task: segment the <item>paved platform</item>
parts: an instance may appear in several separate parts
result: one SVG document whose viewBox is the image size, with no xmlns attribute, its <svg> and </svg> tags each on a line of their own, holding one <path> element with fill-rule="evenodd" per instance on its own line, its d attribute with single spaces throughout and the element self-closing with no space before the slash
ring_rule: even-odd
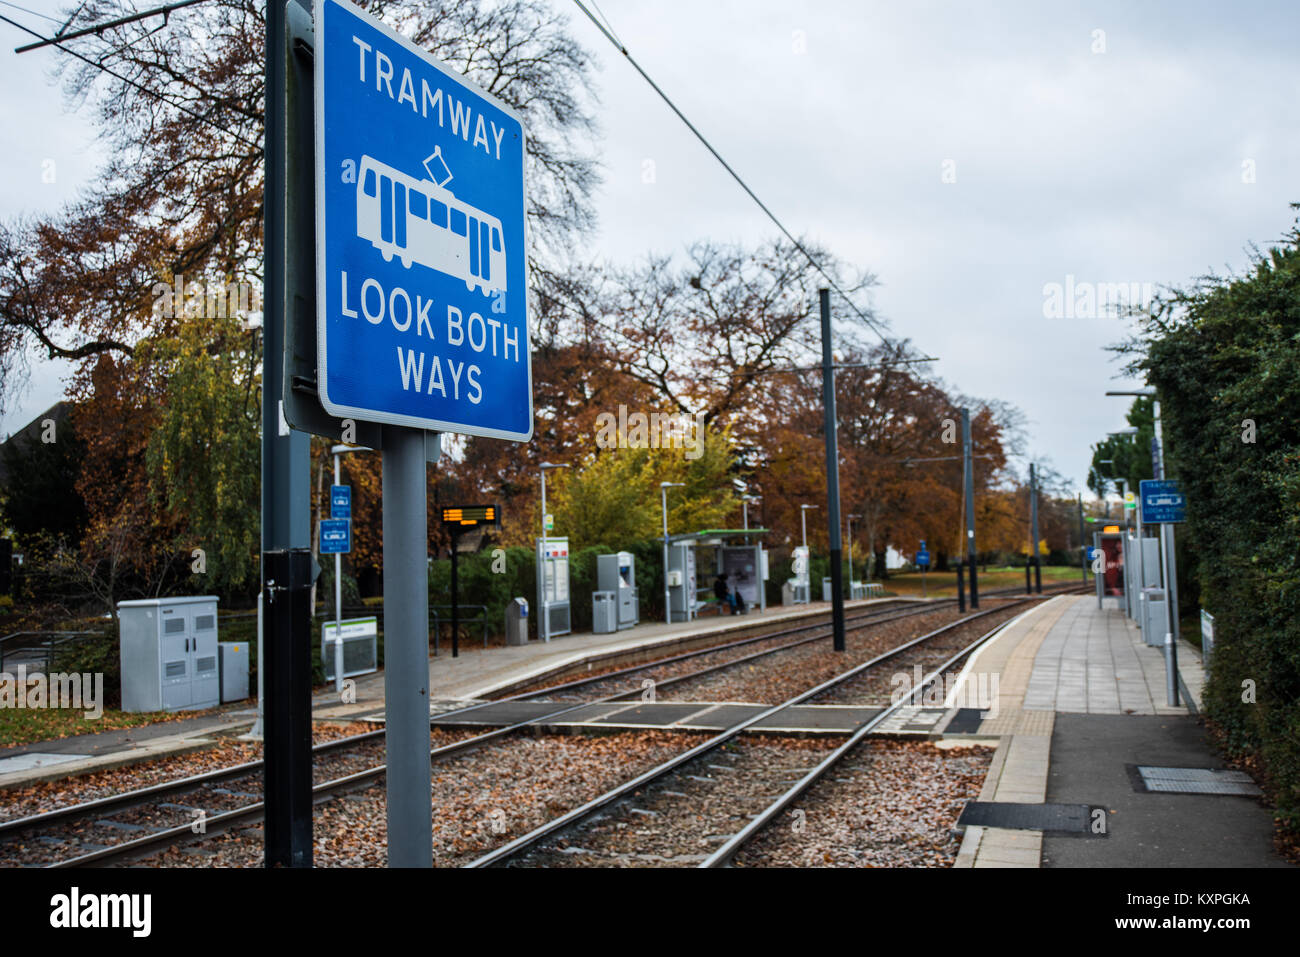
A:
<svg viewBox="0 0 1300 957">
<path fill-rule="evenodd" d="M 1099 610 L 1094 596 L 1059 596 L 1021 615 L 967 663 L 962 680 L 997 687 L 997 702 L 980 720 L 975 736 L 996 738 L 999 744 L 978 801 L 1015 804 L 1088 806 L 1092 823 L 1088 834 L 1072 836 L 1027 829 L 973 826 L 966 828 L 956 867 L 1104 866 L 1109 867 L 1228 866 L 1286 866 L 1272 847 L 1271 813 L 1256 798 L 1221 794 L 1154 793 L 1143 787 L 1139 767 L 1205 769 L 1223 768 L 1194 716 L 1203 682 L 1200 655 L 1191 644 L 1181 643 L 1178 657 L 1185 702 L 1177 709 L 1167 704 L 1163 650 L 1145 645 L 1136 626 L 1111 605 Z"/>
</svg>

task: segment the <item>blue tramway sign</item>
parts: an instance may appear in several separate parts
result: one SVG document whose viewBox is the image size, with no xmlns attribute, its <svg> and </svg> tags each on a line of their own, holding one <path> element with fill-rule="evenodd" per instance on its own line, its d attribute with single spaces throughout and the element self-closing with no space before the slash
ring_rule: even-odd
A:
<svg viewBox="0 0 1300 957">
<path fill-rule="evenodd" d="M 350 519 L 322 519 L 319 524 L 320 528 L 319 541 L 321 554 L 345 554 L 351 552 L 350 531 Z"/>
<path fill-rule="evenodd" d="M 318 387 L 322 405 L 333 416 L 526 442 L 533 427 L 527 303 L 525 200 L 525 132 L 518 114 L 374 17 L 343 0 L 315 0 Z"/>
<path fill-rule="evenodd" d="M 1142 524 L 1164 524 L 1186 522 L 1186 499 L 1179 481 L 1175 480 L 1140 480 L 1141 516 Z"/>
<path fill-rule="evenodd" d="M 331 519 L 350 519 L 351 515 L 350 485 L 331 485 L 330 501 Z"/>
</svg>

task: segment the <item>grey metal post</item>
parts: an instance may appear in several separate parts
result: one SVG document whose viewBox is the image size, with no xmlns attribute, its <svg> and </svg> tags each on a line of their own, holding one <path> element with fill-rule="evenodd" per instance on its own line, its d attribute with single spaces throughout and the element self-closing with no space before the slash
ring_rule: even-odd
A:
<svg viewBox="0 0 1300 957">
<path fill-rule="evenodd" d="M 749 528 L 747 507 L 748 503 L 747 499 L 742 499 L 743 521 L 743 527 L 746 531 Z"/>
<path fill-rule="evenodd" d="M 1041 580 L 1039 548 L 1038 501 L 1038 495 L 1035 466 L 1031 462 L 1030 467 L 1031 514 L 1032 557 L 1035 570 L 1036 590 L 1041 594 Z"/>
<path fill-rule="evenodd" d="M 549 642 L 549 630 L 548 593 L 546 577 L 546 548 L 547 540 L 546 517 L 546 470 L 544 466 L 541 470 L 541 485 L 542 537 L 541 557 L 536 573 L 539 579 L 541 594 L 541 603 L 539 625 L 539 639 L 544 642 Z"/>
<path fill-rule="evenodd" d="M 685 483 L 678 483 L 660 482 L 661 498 L 663 538 L 663 572 L 665 607 L 665 623 L 671 624 L 671 611 L 670 594 L 668 581 L 669 549 L 666 496 L 668 487 L 682 487 Z M 694 586 L 694 582 L 686 583 L 685 578 L 685 567 L 682 568 L 683 574 L 684 614 L 685 620 L 689 620 L 689 596 L 686 589 Z"/>
<path fill-rule="evenodd" d="M 343 681 L 343 648 L 341 626 L 341 554 L 337 553 L 334 556 L 334 584 L 336 611 L 336 622 L 334 662 L 336 675 L 335 686 L 336 692 L 342 693 Z M 334 453 L 334 485 L 341 485 L 340 470 L 340 454 Z"/>
<path fill-rule="evenodd" d="M 1078 511 L 1081 556 L 1082 576 L 1082 580 L 1086 585 L 1087 579 L 1087 547 L 1085 539 L 1084 515 L 1083 510 L 1081 493 L 1077 493 Z"/>
<path fill-rule="evenodd" d="M 845 630 L 843 596 L 843 556 L 840 520 L 837 427 L 829 288 L 819 289 L 821 321 L 824 421 L 828 506 L 828 528 L 830 539 L 830 564 L 832 592 L 833 650 L 841 652 L 845 651 Z"/>
<path fill-rule="evenodd" d="M 1138 544 L 1137 549 L 1137 571 L 1135 585 L 1139 597 L 1145 585 L 1145 551 L 1143 547 L 1143 526 L 1140 502 L 1137 507 L 1132 509 Z M 1140 599 L 1134 607 L 1141 608 Z"/>
<path fill-rule="evenodd" d="M 1177 643 L 1179 636 L 1177 581 L 1174 529 L 1172 523 L 1161 523 L 1161 546 L 1163 565 L 1163 574 L 1166 592 L 1166 606 L 1169 617 L 1169 629 L 1165 637 L 1165 651 L 1167 674 L 1167 699 L 1170 706 L 1180 705 L 1178 684 Z M 1156 479 L 1165 478 L 1165 457 L 1159 400 L 1153 402 L 1155 435 L 1158 449 L 1158 466 Z"/>
<path fill-rule="evenodd" d="M 972 440 L 969 410 L 962 408 L 963 449 L 967 550 L 969 569 L 969 584 L 970 606 L 972 610 L 979 608 L 977 573 L 975 526 Z"/>
<path fill-rule="evenodd" d="M 264 710 L 265 803 L 265 866 L 311 867 L 312 857 L 310 796 L 304 802 L 299 790 L 311 787 L 310 731 L 304 748 L 299 728 L 310 727 L 310 685 L 305 697 L 297 693 L 296 669 L 310 669 L 310 641 L 302 650 L 296 646 L 302 634 L 310 635 L 310 603 L 289 602 L 287 610 L 270 607 L 278 599 L 266 582 L 273 554 L 310 546 L 309 445 L 307 434 L 286 428 L 282 412 L 286 257 L 305 255 L 309 261 L 314 251 L 289 248 L 285 239 L 287 191 L 286 148 L 287 4 L 273 1 L 267 5 L 265 54 L 264 249 L 261 474 L 261 525 L 263 634 L 258 657 L 271 674 L 263 687 L 267 694 Z M 296 620 L 303 611 L 309 617 L 305 623 Z"/>
<path fill-rule="evenodd" d="M 424 432 L 416 429 L 385 426 L 383 441 L 383 491 L 385 652 L 387 831 L 389 867 L 432 867 L 431 763 L 429 758 L 430 706 L 429 702 L 426 460 Z"/>
<path fill-rule="evenodd" d="M 667 488 L 661 485 L 661 503 L 663 530 L 663 572 L 665 607 L 665 623 L 671 624 L 670 594 L 668 581 L 669 567 L 666 496 Z"/>
</svg>

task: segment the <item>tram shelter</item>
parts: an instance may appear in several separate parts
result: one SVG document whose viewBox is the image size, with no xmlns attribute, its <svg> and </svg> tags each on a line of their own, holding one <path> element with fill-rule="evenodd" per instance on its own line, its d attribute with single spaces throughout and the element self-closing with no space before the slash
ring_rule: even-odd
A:
<svg viewBox="0 0 1300 957">
<path fill-rule="evenodd" d="M 739 594 L 748 608 L 767 609 L 764 583 L 769 578 L 767 550 L 762 547 L 761 540 L 770 530 L 762 528 L 745 529 L 708 529 L 669 536 L 667 580 L 671 621 L 688 621 L 694 619 L 713 591 L 713 581 L 719 573 L 726 576 L 729 589 Z"/>
</svg>

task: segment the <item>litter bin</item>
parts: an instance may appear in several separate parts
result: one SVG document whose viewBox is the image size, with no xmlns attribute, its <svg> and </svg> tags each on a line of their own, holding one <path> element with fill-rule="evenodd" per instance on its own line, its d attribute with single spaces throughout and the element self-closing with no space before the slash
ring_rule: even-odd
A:
<svg viewBox="0 0 1300 957">
<path fill-rule="evenodd" d="M 822 600 L 825 602 L 832 602 L 832 578 L 828 576 L 823 578 L 822 592 L 823 596 Z"/>
<path fill-rule="evenodd" d="M 594 591 L 592 595 L 593 633 L 600 634 L 612 633 L 618 631 L 618 608 L 616 591 Z"/>
<path fill-rule="evenodd" d="M 505 616 L 506 620 L 505 629 L 507 646 L 519 646 L 528 644 L 528 603 L 523 597 L 516 597 L 507 605 Z"/>
</svg>

